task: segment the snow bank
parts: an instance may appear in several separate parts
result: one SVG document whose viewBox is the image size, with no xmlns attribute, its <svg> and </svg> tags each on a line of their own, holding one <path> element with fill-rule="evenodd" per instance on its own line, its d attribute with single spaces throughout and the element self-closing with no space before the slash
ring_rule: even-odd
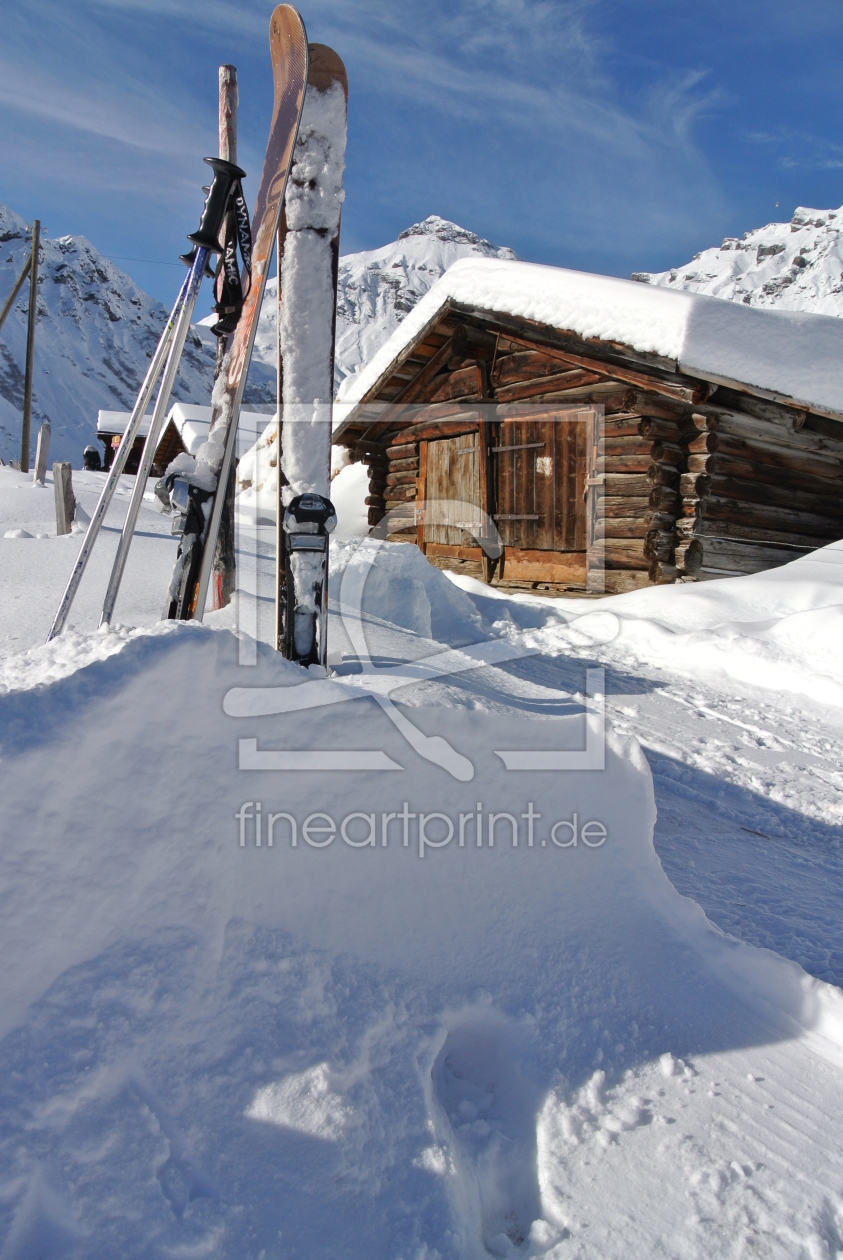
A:
<svg viewBox="0 0 843 1260">
<path fill-rule="evenodd" d="M 673 361 L 677 369 L 714 382 L 730 381 L 776 394 L 809 407 L 843 414 L 843 385 L 838 367 L 843 353 L 843 325 L 836 319 L 799 312 L 763 311 L 736 304 L 726 304 L 704 296 L 558 268 L 492 259 L 465 259 L 454 264 L 421 301 L 362 372 L 340 390 L 340 400 L 349 407 L 365 398 L 397 356 L 451 300 L 487 311 L 516 315 L 588 338 L 620 343 Z"/>
<path fill-rule="evenodd" d="M 4 850 L 3 876 L 16 890 L 3 915 L 3 1002 L 2 1079 L 15 1084 L 0 1148 L 8 1192 L 0 1208 L 5 1236 L 24 1255 L 51 1229 L 73 1234 L 78 1255 L 100 1255 L 105 1238 L 123 1255 L 146 1255 L 154 1247 L 230 1257 L 270 1247 L 280 1231 L 321 1254 L 545 1255 L 571 1233 L 594 1255 L 630 1254 L 623 1229 L 590 1248 L 587 1220 L 597 1200 L 570 1201 L 565 1188 L 573 1149 L 627 1171 L 605 1208 L 609 1222 L 634 1214 L 643 1238 L 661 1237 L 665 1176 L 655 1150 L 682 1105 L 682 1132 L 696 1134 L 689 1174 L 725 1157 L 747 1166 L 739 1207 L 759 1193 L 807 1235 L 826 1183 L 818 1164 L 839 1122 L 837 1067 L 827 1066 L 828 1093 L 811 1096 L 810 1142 L 791 1138 L 792 1157 L 817 1179 L 817 1192 L 756 1158 L 738 1138 L 706 1138 L 713 1104 L 696 1081 L 727 1080 L 723 1120 L 739 1132 L 763 1109 L 734 1088 L 749 1073 L 768 1082 L 760 1095 L 792 1110 L 813 1050 L 794 1035 L 839 1000 L 792 965 L 724 939 L 668 883 L 652 850 L 653 800 L 649 770 L 637 745 L 609 740 L 603 773 L 503 773 L 497 747 L 580 746 L 584 721 L 575 706 L 541 722 L 481 704 L 453 708 L 444 689 L 402 710 L 418 730 L 445 738 L 474 762 L 474 781 L 459 784 L 414 751 L 380 708 L 361 700 L 306 707 L 295 724 L 224 717 L 220 707 L 231 687 L 296 687 L 302 672 L 268 655 L 244 670 L 228 633 L 182 625 L 138 661 L 139 640 L 105 663 L 67 709 L 68 680 L 15 699 L 19 742 L 5 753 L 2 791 L 12 844 Z M 404 773 L 273 774 L 237 768 L 239 740 L 262 748 L 383 749 Z M 687 1254 L 719 1255 L 730 1203 L 681 1231 Z M 79 767 L 108 765 L 108 791 L 93 799 Z M 660 1068 L 665 1054 L 678 1064 L 675 1083 Z M 30 813 L 37 784 L 40 824 Z"/>
<path fill-rule="evenodd" d="M 821 653 L 834 671 L 842 548 L 832 547 L 767 575 L 632 593 L 595 603 L 511 597 L 431 568 L 413 546 L 345 541 L 332 546 L 332 606 L 354 609 L 353 586 L 369 567 L 360 616 L 371 664 L 362 660 L 336 610 L 331 617 L 332 678 L 306 673 L 259 647 L 254 666 L 240 665 L 240 643 L 213 613 L 209 625 L 72 635 L 7 659 L 0 703 L 0 798 L 3 802 L 0 1039 L 0 1250 L 8 1256 L 54 1255 L 338 1255 L 380 1258 L 599 1257 L 823 1256 L 841 1234 L 843 997 L 782 958 L 724 936 L 668 882 L 653 848 L 654 784 L 637 740 L 609 730 L 604 770 L 509 770 L 503 752 L 581 751 L 600 706 L 587 719 L 581 693 L 587 663 L 618 666 L 606 689 L 643 684 L 636 660 L 654 659 L 688 680 L 675 690 L 696 694 L 698 646 L 728 640 L 727 667 L 750 641 L 775 645 L 801 670 Z M 22 509 L 53 497 L 0 469 L 0 521 L 32 520 Z M 64 539 L 3 540 L 0 562 L 28 549 L 31 607 L 42 599 L 42 556 Z M 300 756 L 356 757 L 356 769 L 306 770 Z M 443 745 L 471 765 L 470 780 L 442 769 Z M 499 663 L 471 669 L 476 643 Z M 553 657 L 577 680 L 563 690 Z M 692 802 L 683 825 L 701 822 Z"/>
</svg>

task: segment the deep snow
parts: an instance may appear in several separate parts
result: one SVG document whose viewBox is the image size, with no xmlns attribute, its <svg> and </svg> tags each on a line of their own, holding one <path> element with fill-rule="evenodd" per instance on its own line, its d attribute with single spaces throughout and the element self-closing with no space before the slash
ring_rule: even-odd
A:
<svg viewBox="0 0 843 1260">
<path fill-rule="evenodd" d="M 468 1257 L 833 1256 L 843 1248 L 843 995 L 829 983 L 842 980 L 839 742 L 843 672 L 838 657 L 843 551 L 838 545 L 768 574 L 588 601 L 508 597 L 430 568 L 414 547 L 347 540 L 332 547 L 331 679 L 303 674 L 242 632 L 269 619 L 272 525 L 240 526 L 239 600 L 202 627 L 156 624 L 176 544 L 146 502 L 117 616 L 140 628 L 92 632 L 109 549 L 90 566 L 67 634 L 41 645 L 80 538 L 0 537 L 4 587 L 20 597 L 0 610 L 4 652 L 0 695 L 3 996 L 0 1246 L 4 1257 L 134 1255 Z M 582 749 L 586 668 L 603 667 L 608 734 L 604 770 L 508 771 L 500 749 Z M 0 468 L 1 531 L 51 534 L 52 492 Z M 351 756 L 358 769 L 317 773 L 301 769 L 301 753 Z M 73 474 L 82 507 L 95 500 L 101 477 Z M 401 769 L 359 769 L 360 759 L 374 753 Z M 288 762 L 295 772 L 246 767 Z M 367 571 L 360 619 L 354 597 Z"/>
</svg>

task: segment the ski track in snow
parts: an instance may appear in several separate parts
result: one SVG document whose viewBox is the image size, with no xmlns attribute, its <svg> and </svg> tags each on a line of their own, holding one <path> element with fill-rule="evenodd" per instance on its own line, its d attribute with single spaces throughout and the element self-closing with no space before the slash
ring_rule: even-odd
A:
<svg viewBox="0 0 843 1260">
<path fill-rule="evenodd" d="M 316 810 L 335 794 L 357 800 L 347 778 L 324 794 L 269 775 L 232 780 L 232 727 L 219 708 L 239 648 L 225 629 L 247 614 L 245 596 L 205 628 L 156 626 L 175 547 L 167 519 L 145 502 L 125 584 L 122 628 L 92 633 L 130 480 L 119 492 L 66 634 L 48 647 L 41 644 L 81 538 L 52 538 L 52 492 L 0 468 L 0 531 L 31 536 L 0 538 L 4 585 L 19 597 L 0 608 L 0 774 L 9 836 L 0 881 L 8 939 L 0 1083 L 0 1254 L 11 1257 L 128 1255 L 497 1257 L 833 1257 L 843 1249 L 843 1148 L 840 1143 L 840 1065 L 815 1040 L 773 1027 L 742 986 L 724 986 L 720 955 L 740 968 L 748 954 L 709 930 L 690 903 L 673 899 L 643 847 L 610 891 L 601 854 L 580 852 L 556 919 L 540 883 L 496 847 L 509 879 L 490 883 L 484 866 L 461 892 L 462 867 L 433 865 L 456 851 L 429 854 L 403 906 L 387 881 L 376 915 L 354 919 L 382 865 L 360 880 L 362 854 L 349 851 L 346 880 L 312 851 L 315 886 L 299 882 L 285 928 L 275 921 L 287 893 L 250 860 L 280 858 L 279 850 L 238 855 L 234 820 L 219 827 L 214 800 L 263 795 L 267 811 L 300 798 Z M 645 779 L 624 739 L 640 739 L 653 775 L 656 850 L 669 880 L 724 932 L 793 960 L 822 981 L 843 982 L 839 668 L 833 638 L 837 552 L 792 595 L 785 574 L 590 602 L 502 596 L 431 569 L 411 547 L 384 547 L 370 575 L 364 609 L 370 655 L 381 666 L 492 637 L 536 654 L 396 692 L 403 713 L 427 731 L 436 705 L 451 714 L 443 735 L 472 756 L 499 731 L 550 729 L 584 690 L 586 666 L 605 667 L 607 715 L 615 738 L 610 769 L 626 786 L 614 806 L 640 825 Z M 269 625 L 273 527 L 239 533 L 240 582 L 257 588 L 259 632 Z M 348 723 L 361 747 L 384 735 L 376 708 L 364 699 L 307 714 L 327 748 Z M 476 786 L 450 787 L 393 732 L 390 754 L 414 773 L 433 809 L 474 798 Z M 360 560 L 349 540 L 333 546 L 331 657 L 340 678 L 360 670 L 337 613 L 340 573 Z M 784 998 L 796 977 L 772 956 L 751 954 L 761 991 L 774 976 Z M 253 678 L 284 687 L 299 673 L 260 648 Z M 102 478 L 75 473 L 76 496 L 90 513 Z M 283 727 L 276 718 L 238 727 L 272 747 Z M 12 896 L 15 886 L 38 890 L 50 930 L 32 935 L 39 906 Z M 787 646 L 788 617 L 801 616 L 802 651 Z M 811 661 L 824 664 L 828 704 L 811 678 Z M 536 900 L 533 918 L 511 919 L 528 894 Z M 635 883 L 656 899 L 640 918 Z M 488 805 L 499 770 L 476 785 Z M 400 806 L 406 784 L 379 789 Z M 490 929 L 474 912 L 487 896 Z M 824 611 L 793 613 L 800 600 Z M 666 907 L 687 936 L 660 917 Z"/>
</svg>

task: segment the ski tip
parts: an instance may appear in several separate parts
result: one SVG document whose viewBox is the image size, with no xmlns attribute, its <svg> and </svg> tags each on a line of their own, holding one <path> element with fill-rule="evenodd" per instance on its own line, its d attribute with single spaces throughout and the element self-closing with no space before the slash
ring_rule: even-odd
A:
<svg viewBox="0 0 843 1260">
<path fill-rule="evenodd" d="M 305 25 L 300 13 L 294 6 L 287 4 L 278 4 L 271 14 L 269 26 L 270 44 L 283 49 L 302 45 L 307 49 L 307 39 Z"/>
<path fill-rule="evenodd" d="M 338 82 L 342 85 L 346 98 L 348 97 L 348 82 L 346 69 L 342 60 L 335 50 L 325 45 L 312 42 L 309 46 L 309 61 L 308 84 L 312 86 L 321 92 L 328 90 L 334 82 Z"/>
</svg>

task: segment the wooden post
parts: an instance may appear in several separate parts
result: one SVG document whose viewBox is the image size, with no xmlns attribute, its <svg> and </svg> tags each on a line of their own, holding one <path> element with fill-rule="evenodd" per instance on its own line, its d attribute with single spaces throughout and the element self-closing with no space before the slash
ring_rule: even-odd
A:
<svg viewBox="0 0 843 1260">
<path fill-rule="evenodd" d="M 37 283 L 40 237 L 40 221 L 36 219 L 33 224 L 30 276 L 30 297 L 28 319 L 23 418 L 21 445 L 21 471 L 29 472 L 29 450 L 34 359 L 34 339 L 37 308 Z"/>
<path fill-rule="evenodd" d="M 72 485 L 72 470 L 70 462 L 56 462 L 53 466 L 57 536 L 65 535 L 70 533 L 72 522 L 74 518 L 76 505 Z"/>
<path fill-rule="evenodd" d="M 224 489 L 225 499 L 215 547 L 212 577 L 212 599 L 214 609 L 221 609 L 229 604 L 236 585 L 234 505 L 236 468 L 234 459 L 231 465 L 228 480 Z M 238 94 L 236 66 L 231 65 L 219 66 L 219 157 L 235 164 L 237 160 L 237 120 Z M 216 382 L 221 370 L 227 338 L 221 336 L 218 340 L 214 378 Z"/>
<path fill-rule="evenodd" d="M 2 328 L 3 324 L 17 297 L 30 270 L 32 259 L 32 255 L 30 253 L 16 282 L 0 313 L 0 328 Z"/>
<path fill-rule="evenodd" d="M 35 483 L 45 484 L 51 433 L 51 426 L 49 421 L 44 421 L 39 428 L 34 475 L 33 479 Z"/>
</svg>

